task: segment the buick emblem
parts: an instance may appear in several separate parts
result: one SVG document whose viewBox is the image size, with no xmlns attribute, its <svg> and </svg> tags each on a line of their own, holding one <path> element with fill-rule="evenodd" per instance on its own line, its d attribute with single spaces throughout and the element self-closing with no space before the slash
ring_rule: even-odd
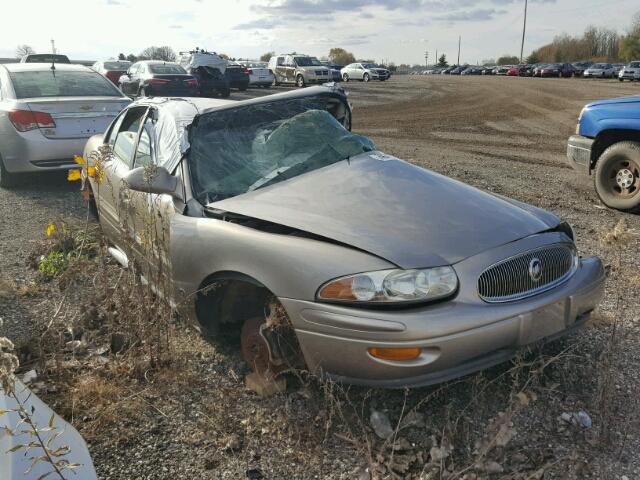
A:
<svg viewBox="0 0 640 480">
<path fill-rule="evenodd" d="M 539 259 L 534 257 L 529 263 L 528 273 L 531 279 L 535 282 L 539 281 L 542 275 L 542 265 Z"/>
</svg>

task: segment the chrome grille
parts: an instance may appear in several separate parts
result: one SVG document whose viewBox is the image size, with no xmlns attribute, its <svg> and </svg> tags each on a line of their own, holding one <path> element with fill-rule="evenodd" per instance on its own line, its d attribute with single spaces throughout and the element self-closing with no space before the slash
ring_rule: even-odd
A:
<svg viewBox="0 0 640 480">
<path fill-rule="evenodd" d="M 533 250 L 502 261 L 486 269 L 480 276 L 478 282 L 478 292 L 480 297 L 487 302 L 504 302 L 516 300 L 537 294 L 554 287 L 569 278 L 575 269 L 577 256 L 572 245 L 554 245 Z M 539 263 L 539 272 L 535 269 L 536 259 Z M 539 273 L 539 277 L 534 274 Z"/>
</svg>

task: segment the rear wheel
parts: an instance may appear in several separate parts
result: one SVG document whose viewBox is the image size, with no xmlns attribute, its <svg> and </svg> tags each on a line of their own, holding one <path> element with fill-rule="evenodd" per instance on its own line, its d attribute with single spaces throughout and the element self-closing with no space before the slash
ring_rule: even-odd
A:
<svg viewBox="0 0 640 480">
<path fill-rule="evenodd" d="M 343 74 L 342 78 L 344 82 L 349 82 L 349 78 L 348 74 L 344 73 L 346 74 Z"/>
<path fill-rule="evenodd" d="M 299 74 L 296 78 L 296 85 L 301 88 L 305 86 L 305 81 L 303 75 Z"/>
<path fill-rule="evenodd" d="M 231 89 L 227 88 L 219 91 L 219 93 L 222 98 L 226 98 L 230 96 L 230 90 Z"/>
<path fill-rule="evenodd" d="M 367 73 L 366 72 L 363 76 L 363 81 L 365 82 L 369 82 L 370 80 L 370 75 Z"/>
<path fill-rule="evenodd" d="M 16 185 L 17 181 L 17 175 L 7 171 L 1 158 L 0 159 L 0 188 L 10 188 Z"/>
<path fill-rule="evenodd" d="M 640 206 L 640 142 L 624 141 L 615 144 L 606 149 L 597 161 L 594 178 L 595 189 L 602 202 L 609 207 L 624 211 L 630 211 L 637 210 Z"/>
</svg>

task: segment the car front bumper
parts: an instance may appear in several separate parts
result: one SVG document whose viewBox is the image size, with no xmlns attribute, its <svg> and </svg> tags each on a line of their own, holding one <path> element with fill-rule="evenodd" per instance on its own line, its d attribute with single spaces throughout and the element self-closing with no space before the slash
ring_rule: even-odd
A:
<svg viewBox="0 0 640 480">
<path fill-rule="evenodd" d="M 27 132 L 8 133 L 0 136 L 0 155 L 6 169 L 11 173 L 26 173 L 69 169 L 75 165 L 74 155 L 81 155 L 88 138 L 54 139 L 47 138 L 38 130 L 32 130 Z"/>
<path fill-rule="evenodd" d="M 591 165 L 591 152 L 594 140 L 590 138 L 578 135 L 574 135 L 569 138 L 567 145 L 567 158 L 570 165 L 575 169 L 584 173 L 589 173 Z"/>
<path fill-rule="evenodd" d="M 604 294 L 605 273 L 600 259 L 593 257 L 581 260 L 579 267 L 569 280 L 549 291 L 523 300 L 499 304 L 459 299 L 409 310 L 365 310 L 341 306 L 280 298 L 293 322 L 305 360 L 311 371 L 347 383 L 388 388 L 418 387 L 438 383 L 483 369 L 509 359 L 524 347 L 565 335 L 585 322 Z M 370 347 L 402 348 L 417 347 L 422 349 L 421 355 L 415 360 L 405 362 L 385 361 L 373 357 L 367 352 Z"/>
<path fill-rule="evenodd" d="M 332 75 L 323 75 L 319 76 L 316 76 L 305 78 L 306 83 L 314 83 L 321 84 L 329 82 L 333 80 L 333 79 Z"/>
</svg>

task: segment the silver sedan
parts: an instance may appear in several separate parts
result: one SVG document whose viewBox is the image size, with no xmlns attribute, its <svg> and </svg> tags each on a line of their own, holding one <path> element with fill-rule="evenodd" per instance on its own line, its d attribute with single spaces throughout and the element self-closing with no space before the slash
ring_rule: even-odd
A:
<svg viewBox="0 0 640 480">
<path fill-rule="evenodd" d="M 11 187 L 15 182 L 18 174 L 23 173 L 67 169 L 74 164 L 74 155 L 80 154 L 88 138 L 99 132 L 103 132 L 115 117 L 130 101 L 106 78 L 87 67 L 69 64 L 22 63 L 0 65 L 0 187 Z"/>
<path fill-rule="evenodd" d="M 599 258 L 578 256 L 571 227 L 549 212 L 474 188 L 378 151 L 371 140 L 351 132 L 351 110 L 343 91 L 334 87 L 315 87 L 246 101 L 150 99 L 136 102 L 124 111 L 103 136 L 92 137 L 85 150 L 85 158 L 104 169 L 103 184 L 88 176 L 103 228 L 113 246 L 111 252 L 123 264 L 141 265 L 151 285 L 168 280 L 168 296 L 181 312 L 211 334 L 236 324 L 245 360 L 259 373 L 275 373 L 298 360 L 312 370 L 346 382 L 387 387 L 416 386 L 439 382 L 505 361 L 524 346 L 562 336 L 584 324 L 602 297 L 605 274 Z M 297 340 L 300 349 L 290 349 L 291 340 Z"/>
</svg>

